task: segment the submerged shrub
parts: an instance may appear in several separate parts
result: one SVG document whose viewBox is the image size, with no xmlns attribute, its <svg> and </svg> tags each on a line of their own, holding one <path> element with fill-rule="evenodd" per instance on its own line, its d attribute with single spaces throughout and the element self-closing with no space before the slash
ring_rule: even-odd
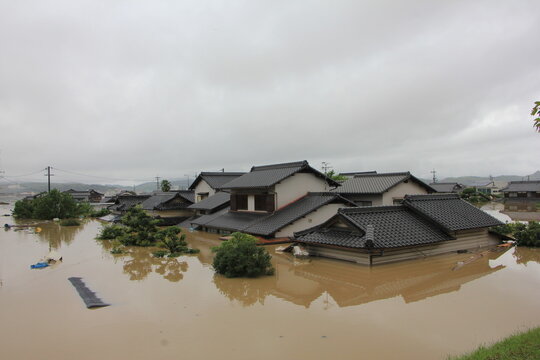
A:
<svg viewBox="0 0 540 360">
<path fill-rule="evenodd" d="M 61 221 L 60 220 L 60 225 L 63 226 L 77 226 L 81 225 L 80 221 L 79 221 L 76 219 L 66 219 Z"/>
<path fill-rule="evenodd" d="M 499 234 L 506 235 L 512 235 L 516 240 L 517 245 L 521 246 L 540 247 L 540 223 L 535 221 L 531 221 L 526 224 L 521 222 L 509 223 L 495 227 L 491 230 Z"/>
<path fill-rule="evenodd" d="M 108 209 L 106 208 L 100 209 L 102 210 L 92 212 L 91 217 L 97 218 L 105 216 L 110 214 L 112 212 Z"/>
<path fill-rule="evenodd" d="M 154 257 L 158 258 L 162 258 L 166 256 L 168 253 L 168 251 L 166 250 L 158 250 L 152 253 Z"/>
<path fill-rule="evenodd" d="M 97 238 L 103 240 L 112 240 L 117 238 L 125 234 L 125 229 L 123 226 L 117 225 L 108 225 L 103 227 L 102 227 L 101 231 Z"/>
<path fill-rule="evenodd" d="M 270 261 L 271 256 L 265 248 L 256 245 L 257 239 L 251 235 L 235 232 L 230 239 L 223 242 L 218 246 L 212 249 L 216 254 L 213 261 L 213 266 L 216 272 L 227 277 L 255 277 L 263 275 L 270 275 L 275 273 Z"/>
</svg>

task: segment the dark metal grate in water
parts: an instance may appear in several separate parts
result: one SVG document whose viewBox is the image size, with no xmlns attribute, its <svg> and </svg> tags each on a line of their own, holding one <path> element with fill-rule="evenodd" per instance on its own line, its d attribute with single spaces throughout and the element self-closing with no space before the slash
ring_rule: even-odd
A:
<svg viewBox="0 0 540 360">
<path fill-rule="evenodd" d="M 83 300 L 87 308 L 92 308 L 109 306 L 110 304 L 105 303 L 97 297 L 95 293 L 88 289 L 85 284 L 80 277 L 70 277 L 68 279 L 76 289 L 80 296 Z"/>
</svg>

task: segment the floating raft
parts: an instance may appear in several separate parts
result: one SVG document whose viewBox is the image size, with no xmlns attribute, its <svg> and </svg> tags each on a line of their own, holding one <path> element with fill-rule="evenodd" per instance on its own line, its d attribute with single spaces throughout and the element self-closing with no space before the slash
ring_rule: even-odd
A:
<svg viewBox="0 0 540 360">
<path fill-rule="evenodd" d="M 95 293 L 88 289 L 85 284 L 80 277 L 71 277 L 67 279 L 72 283 L 75 288 L 83 300 L 87 308 L 105 307 L 111 305 L 106 303 L 97 297 Z"/>
</svg>

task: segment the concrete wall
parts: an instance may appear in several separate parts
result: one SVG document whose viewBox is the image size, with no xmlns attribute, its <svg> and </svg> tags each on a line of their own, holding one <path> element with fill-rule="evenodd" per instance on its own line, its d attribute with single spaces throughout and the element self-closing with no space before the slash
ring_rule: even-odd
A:
<svg viewBox="0 0 540 360">
<path fill-rule="evenodd" d="M 275 238 L 288 237 L 292 237 L 294 232 L 302 231 L 320 224 L 324 222 L 329 219 L 336 214 L 339 208 L 349 207 L 343 204 L 328 204 L 308 214 L 304 217 L 283 228 L 275 234 Z"/>
<path fill-rule="evenodd" d="M 330 189 L 326 182 L 321 178 L 318 177 L 311 173 L 298 173 L 290 177 L 275 185 L 276 201 L 276 209 L 288 204 L 303 196 L 308 192 L 324 192 Z"/>
<path fill-rule="evenodd" d="M 208 192 L 208 197 L 214 195 L 215 191 L 206 181 L 202 180 L 197 184 L 197 185 L 194 190 L 195 199 L 195 203 L 199 202 L 198 195 L 196 194 L 201 193 Z"/>
<path fill-rule="evenodd" d="M 383 194 L 382 203 L 381 205 L 393 205 L 394 198 L 399 200 L 403 199 L 407 195 L 415 195 L 428 194 L 428 191 L 426 189 L 415 182 L 409 179 L 407 183 L 403 182 L 395 186 L 388 191 Z"/>
</svg>

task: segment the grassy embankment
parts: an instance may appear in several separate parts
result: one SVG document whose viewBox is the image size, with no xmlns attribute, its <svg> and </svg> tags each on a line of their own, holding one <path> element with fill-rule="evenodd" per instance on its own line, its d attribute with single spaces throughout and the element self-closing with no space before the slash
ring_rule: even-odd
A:
<svg viewBox="0 0 540 360">
<path fill-rule="evenodd" d="M 488 347 L 482 346 L 475 351 L 469 354 L 456 357 L 450 357 L 449 360 L 513 360 L 517 359 L 522 360 L 527 360 L 540 359 L 540 327 L 538 327 L 502 340 Z"/>
</svg>

